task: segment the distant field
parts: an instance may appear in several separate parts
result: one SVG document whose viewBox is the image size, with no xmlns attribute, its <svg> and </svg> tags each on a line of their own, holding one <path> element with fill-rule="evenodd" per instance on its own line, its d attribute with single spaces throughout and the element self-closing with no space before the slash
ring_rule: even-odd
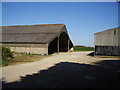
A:
<svg viewBox="0 0 120 90">
<path fill-rule="evenodd" d="M 74 51 L 93 51 L 94 49 L 94 47 L 90 47 L 82 46 L 74 46 Z"/>
</svg>

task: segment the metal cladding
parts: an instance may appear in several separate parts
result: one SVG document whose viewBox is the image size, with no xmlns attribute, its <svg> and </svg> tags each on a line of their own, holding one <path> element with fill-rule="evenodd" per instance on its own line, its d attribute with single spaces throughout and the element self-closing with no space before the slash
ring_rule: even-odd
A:
<svg viewBox="0 0 120 90">
<path fill-rule="evenodd" d="M 115 28 L 107 30 L 100 32 L 94 34 L 95 38 L 95 55 L 99 55 L 112 56 L 120 56 L 120 27 L 116 27 L 118 28 Z"/>
</svg>

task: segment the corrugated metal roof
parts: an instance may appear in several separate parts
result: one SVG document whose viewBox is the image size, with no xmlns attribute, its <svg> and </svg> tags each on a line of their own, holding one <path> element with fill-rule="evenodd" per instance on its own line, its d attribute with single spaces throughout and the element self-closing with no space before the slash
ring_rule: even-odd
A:
<svg viewBox="0 0 120 90">
<path fill-rule="evenodd" d="M 67 32 L 66 28 L 64 24 L 46 24 L 42 25 L 26 25 L 10 26 L 2 26 L 2 42 L 5 43 L 3 42 L 8 43 L 16 42 L 19 43 L 27 42 L 42 43 L 48 43 L 50 42 L 62 32 L 66 32 L 67 34 Z"/>
</svg>

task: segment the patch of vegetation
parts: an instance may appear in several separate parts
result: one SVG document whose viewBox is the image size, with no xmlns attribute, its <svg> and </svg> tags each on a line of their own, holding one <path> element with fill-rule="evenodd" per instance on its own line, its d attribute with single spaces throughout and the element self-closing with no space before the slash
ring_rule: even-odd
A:
<svg viewBox="0 0 120 90">
<path fill-rule="evenodd" d="M 5 66 L 18 64 L 30 62 L 38 61 L 47 56 L 43 56 L 40 54 L 35 54 L 27 53 L 23 53 L 19 52 L 21 53 L 17 52 L 12 52 L 14 51 L 11 52 L 9 48 L 4 47 L 0 47 L 0 66 Z"/>
<path fill-rule="evenodd" d="M 21 54 L 23 56 L 41 56 L 41 54 L 35 54 L 22 52 L 13 52 L 11 53 L 17 54 Z"/>
<path fill-rule="evenodd" d="M 15 56 L 15 57 L 10 59 L 9 61 L 9 65 L 21 64 L 24 63 L 31 62 L 38 61 L 45 57 L 46 56 L 29 56 L 25 55 L 27 56 Z"/>
<path fill-rule="evenodd" d="M 81 46 L 74 46 L 73 49 L 74 47 L 74 51 L 94 51 L 94 47 Z"/>
<path fill-rule="evenodd" d="M 13 55 L 9 48 L 4 47 L 0 47 L 0 66 L 7 66 L 9 63 L 9 59 L 14 57 L 13 56 Z"/>
</svg>

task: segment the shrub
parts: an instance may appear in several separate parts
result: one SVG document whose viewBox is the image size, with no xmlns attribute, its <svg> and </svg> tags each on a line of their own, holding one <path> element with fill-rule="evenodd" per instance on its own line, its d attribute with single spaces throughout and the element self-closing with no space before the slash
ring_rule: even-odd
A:
<svg viewBox="0 0 120 90">
<path fill-rule="evenodd" d="M 2 48 L 2 58 L 12 58 L 13 56 L 13 55 L 9 48 L 3 47 Z"/>
<path fill-rule="evenodd" d="M 7 66 L 9 63 L 9 58 L 12 58 L 13 56 L 13 55 L 9 48 L 3 47 L 1 47 L 0 50 L 0 55 L 1 53 L 0 58 L 0 63 L 2 63 L 2 66 Z"/>
</svg>

